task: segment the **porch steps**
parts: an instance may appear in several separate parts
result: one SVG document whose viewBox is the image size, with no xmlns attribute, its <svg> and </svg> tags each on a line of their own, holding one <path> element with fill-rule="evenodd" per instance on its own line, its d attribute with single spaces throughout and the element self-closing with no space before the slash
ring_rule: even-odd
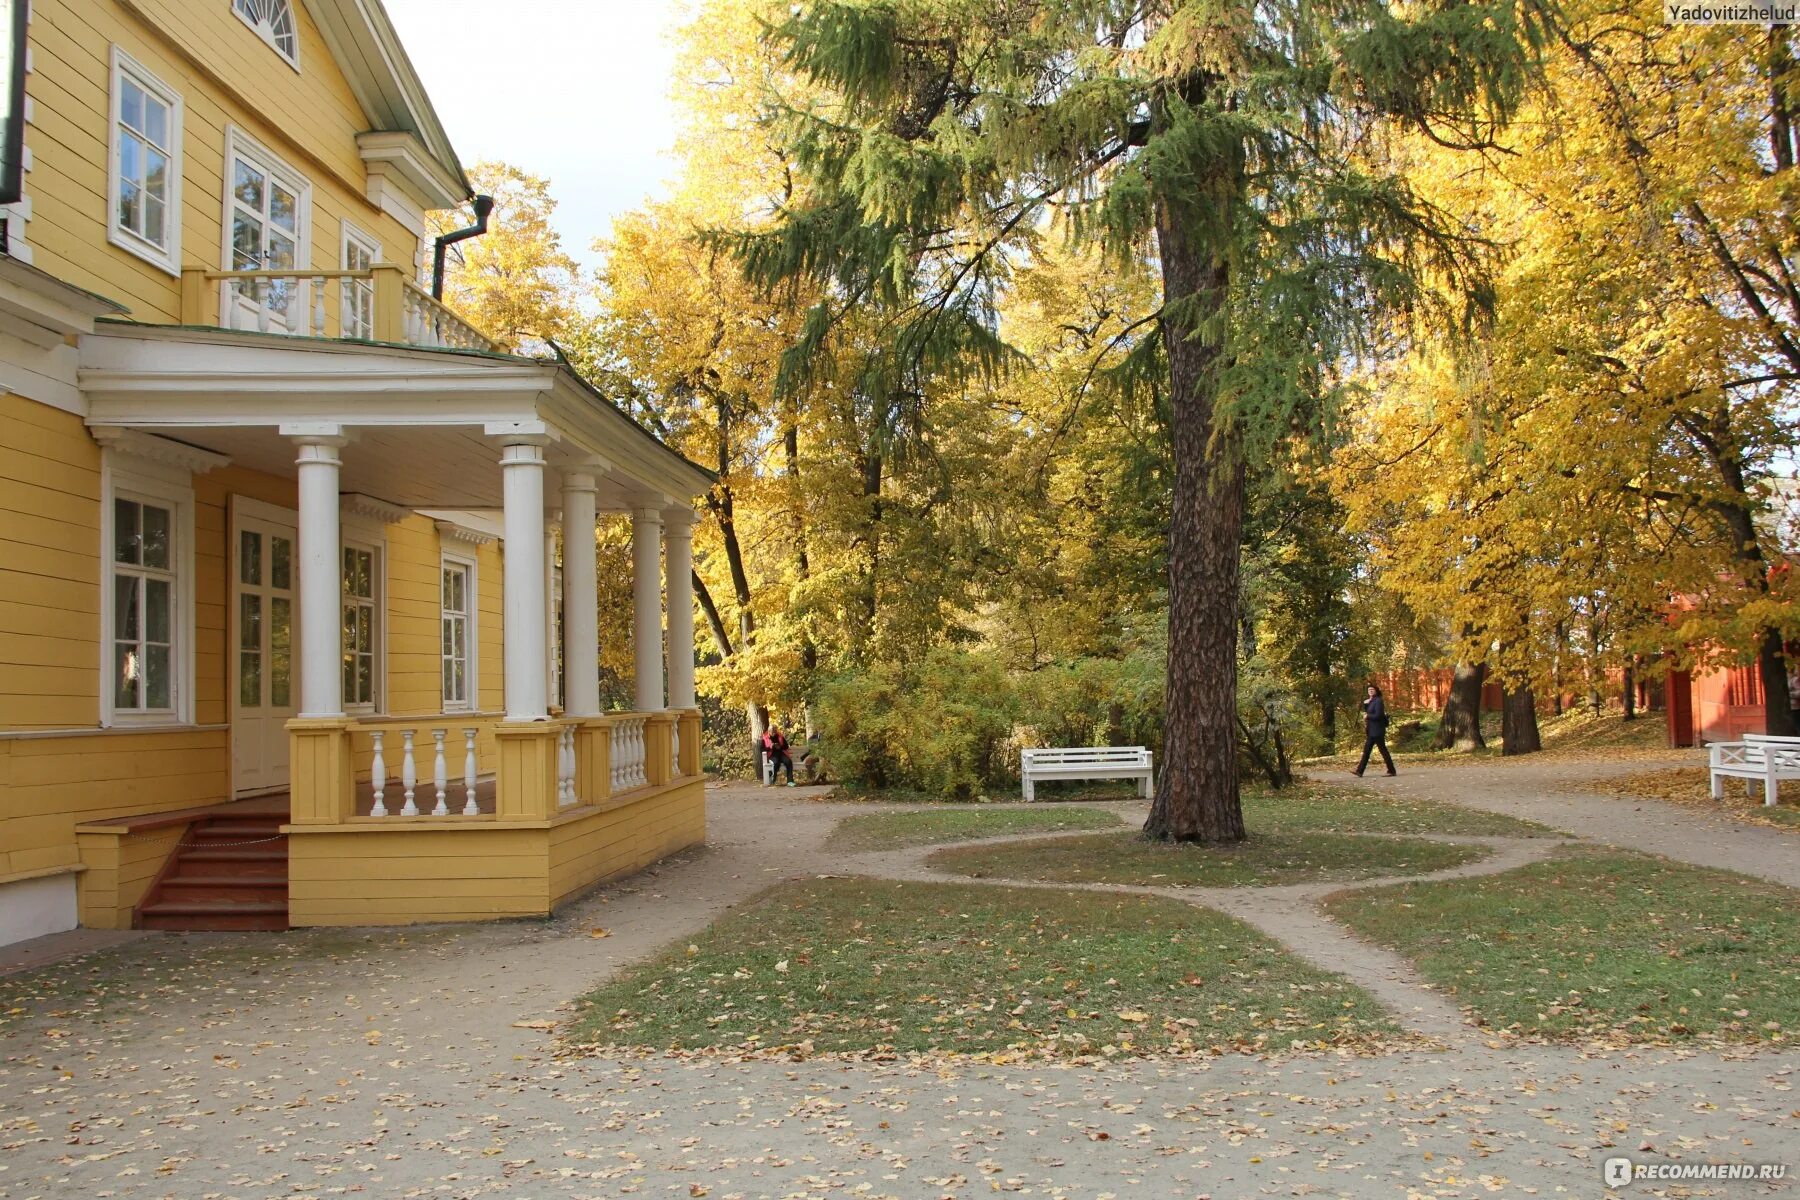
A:
<svg viewBox="0 0 1800 1200">
<path fill-rule="evenodd" d="M 232 811 L 194 821 L 184 835 L 174 857 L 138 908 L 136 926 L 146 929 L 199 931 L 284 930 L 288 928 L 287 838 L 279 833 L 287 818 L 286 805 L 231 805 Z"/>
</svg>

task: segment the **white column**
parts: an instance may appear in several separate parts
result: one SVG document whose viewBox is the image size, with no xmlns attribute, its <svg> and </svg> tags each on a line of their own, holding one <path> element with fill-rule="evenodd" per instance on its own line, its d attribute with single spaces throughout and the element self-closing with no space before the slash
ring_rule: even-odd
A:
<svg viewBox="0 0 1800 1200">
<path fill-rule="evenodd" d="M 597 715 L 600 710 L 597 665 L 598 618 L 597 614 L 598 594 L 595 534 L 596 520 L 596 484 L 593 474 L 570 472 L 564 474 L 562 492 L 563 532 L 563 607 L 565 712 L 574 717 Z"/>
<path fill-rule="evenodd" d="M 687 709 L 695 707 L 694 600 L 692 581 L 692 541 L 693 515 L 690 510 L 672 510 L 664 516 L 664 541 L 667 614 L 668 708 Z"/>
<path fill-rule="evenodd" d="M 299 715 L 303 717 L 342 717 L 342 567 L 339 500 L 340 448 L 347 442 L 340 427 L 332 426 L 293 434 L 297 446 L 298 502 Z"/>
<path fill-rule="evenodd" d="M 545 615 L 547 607 L 544 500 L 544 456 L 540 438 L 507 442 L 502 450 L 504 523 L 503 629 L 506 719 L 515 722 L 547 719 L 547 675 Z"/>
<path fill-rule="evenodd" d="M 664 705 L 661 585 L 660 571 L 661 513 L 657 508 L 640 508 L 633 511 L 633 564 L 634 638 L 637 712 L 661 711 Z"/>
</svg>

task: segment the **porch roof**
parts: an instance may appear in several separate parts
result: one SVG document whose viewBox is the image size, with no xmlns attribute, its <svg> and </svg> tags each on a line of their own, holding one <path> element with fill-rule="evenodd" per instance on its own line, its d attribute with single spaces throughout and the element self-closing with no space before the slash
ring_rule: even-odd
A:
<svg viewBox="0 0 1800 1200">
<path fill-rule="evenodd" d="M 79 378 L 91 425 L 155 434 L 226 456 L 241 465 L 285 476 L 293 474 L 294 447 L 281 430 L 298 426 L 341 425 L 353 439 L 343 450 L 343 488 L 408 508 L 493 508 L 501 502 L 501 477 L 495 436 L 525 432 L 545 435 L 547 463 L 554 472 L 579 471 L 595 475 L 602 510 L 691 505 L 717 478 L 661 442 L 560 362 L 466 350 L 432 349 L 239 331 L 106 321 L 81 341 Z"/>
</svg>

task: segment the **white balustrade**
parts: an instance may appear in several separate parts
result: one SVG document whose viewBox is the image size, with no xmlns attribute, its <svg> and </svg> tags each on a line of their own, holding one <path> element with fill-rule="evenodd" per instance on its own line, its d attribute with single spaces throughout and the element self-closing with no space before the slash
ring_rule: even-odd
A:
<svg viewBox="0 0 1800 1200">
<path fill-rule="evenodd" d="M 647 785 L 645 723 L 643 716 L 614 721 L 611 731 L 613 765 L 612 774 L 614 792 L 626 791 Z"/>
<path fill-rule="evenodd" d="M 678 714 L 671 727 L 671 778 L 678 778 L 682 776 L 681 761 L 681 745 L 680 741 L 682 721 Z"/>
<path fill-rule="evenodd" d="M 481 815 L 477 794 L 479 774 L 477 744 L 479 728 L 465 727 L 459 731 L 463 741 L 462 788 L 464 802 L 459 811 L 451 808 L 451 778 L 452 730 L 445 728 L 422 730 L 403 728 L 397 731 L 401 740 L 399 781 L 404 791 L 404 802 L 397 814 L 403 816 L 422 816 L 418 795 L 419 769 L 416 752 L 416 739 L 427 732 L 432 740 L 431 787 L 435 803 L 427 814 L 436 817 Z M 384 817 L 391 815 L 385 799 L 393 778 L 388 758 L 390 729 L 372 728 L 368 730 L 372 746 L 370 777 L 373 795 L 369 816 Z M 572 764 L 569 769 L 568 790 L 573 795 Z"/>
<path fill-rule="evenodd" d="M 436 801 L 431 816 L 447 816 L 448 812 L 446 800 L 447 792 L 447 767 L 445 755 L 445 744 L 447 729 L 435 729 L 430 731 L 435 743 L 434 772 L 434 781 Z"/>
<path fill-rule="evenodd" d="M 558 760 L 558 807 L 569 807 L 577 803 L 575 728 L 572 724 L 559 727 L 557 744 Z"/>
<path fill-rule="evenodd" d="M 464 779 L 466 802 L 462 812 L 466 816 L 476 816 L 480 812 L 476 797 L 478 767 L 477 763 L 476 742 L 478 730 L 472 727 L 463 729 L 465 745 Z"/>
<path fill-rule="evenodd" d="M 403 746 L 402 780 L 404 792 L 404 803 L 400 816 L 416 816 L 420 814 L 415 802 L 415 790 L 417 778 L 414 750 L 414 731 L 409 729 L 402 732 Z"/>
<path fill-rule="evenodd" d="M 219 326 L 226 329 L 320 337 L 367 339 L 373 335 L 376 286 L 374 269 L 329 271 L 269 270 L 203 272 L 207 284 L 220 287 Z M 408 278 L 400 289 L 401 329 L 406 343 L 414 346 L 497 351 L 497 344 Z M 327 296 L 335 282 L 339 293 L 335 322 L 327 312 Z"/>
<path fill-rule="evenodd" d="M 370 814 L 373 818 L 389 815 L 384 803 L 384 796 L 387 780 L 387 774 L 383 748 L 384 734 L 381 730 L 372 731 L 373 753 L 371 776 L 373 795 L 373 803 Z"/>
</svg>

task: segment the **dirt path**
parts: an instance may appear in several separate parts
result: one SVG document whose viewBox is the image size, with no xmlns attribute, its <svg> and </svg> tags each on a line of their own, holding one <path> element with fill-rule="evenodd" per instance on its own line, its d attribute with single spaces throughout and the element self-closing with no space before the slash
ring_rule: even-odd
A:
<svg viewBox="0 0 1800 1200">
<path fill-rule="evenodd" d="M 1732 870 L 1800 889 L 1800 844 L 1788 832 L 1736 821 L 1727 815 L 1651 799 L 1613 796 L 1574 788 L 1576 782 L 1668 766 L 1704 766 L 1704 751 L 1677 752 L 1664 759 L 1633 759 L 1597 762 L 1564 758 L 1503 760 L 1493 759 L 1464 765 L 1413 767 L 1394 777 L 1370 775 L 1358 781 L 1344 771 L 1341 781 L 1373 791 L 1441 801 L 1537 821 L 1594 842 L 1661 855 L 1696 865 Z M 1338 775 L 1322 776 L 1338 783 Z"/>
<path fill-rule="evenodd" d="M 1239 1057 L 1072 1068 L 555 1058 L 538 1022 L 616 968 L 685 936 L 773 881 L 844 867 L 821 844 L 844 807 L 756 789 L 717 789 L 708 796 L 712 846 L 589 898 L 553 921 L 411 930 L 154 937 L 0 981 L 0 1015 L 19 1008 L 0 1037 L 0 1197 L 480 1197 L 970 1197 L 1012 1191 L 1047 1197 L 1172 1197 L 1601 1195 L 1599 1161 L 1618 1150 L 1740 1162 L 1800 1160 L 1795 1055 L 1724 1056 L 1676 1051 L 1595 1054 L 1557 1047 L 1502 1048 L 1464 1038 L 1445 1048 L 1362 1059 L 1321 1054 L 1280 1061 Z M 1270 893 L 1230 901 L 1249 920 L 1292 921 L 1311 901 Z M 1770 1185 L 1633 1187 L 1632 1195 L 1776 1195 Z M 1308 956 L 1347 952 L 1290 923 L 1284 936 Z M 1468 787 L 1479 808 L 1508 801 Z"/>
</svg>

